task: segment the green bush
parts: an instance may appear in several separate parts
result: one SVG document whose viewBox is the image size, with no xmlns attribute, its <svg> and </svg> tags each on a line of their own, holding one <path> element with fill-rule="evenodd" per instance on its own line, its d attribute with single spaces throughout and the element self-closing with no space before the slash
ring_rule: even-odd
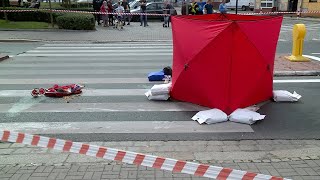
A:
<svg viewBox="0 0 320 180">
<path fill-rule="evenodd" d="M 31 21 L 42 22 L 46 22 L 50 23 L 50 13 L 46 11 L 36 11 L 32 12 L 7 12 L 7 16 L 10 21 Z M 54 22 L 57 22 L 55 21 L 57 17 L 66 14 L 57 12 L 56 14 L 54 11 L 53 16 Z M 30 8 L 5 8 L 8 10 L 26 10 L 24 9 L 30 10 Z M 0 18 L 3 19 L 4 17 L 4 13 L 0 13 Z"/>
<path fill-rule="evenodd" d="M 93 30 L 95 27 L 95 23 L 94 16 L 91 14 L 85 14 L 73 13 L 70 13 L 57 17 L 57 24 L 60 29 L 64 29 L 79 30 Z"/>
<path fill-rule="evenodd" d="M 33 12 L 8 12 L 7 15 L 9 20 L 12 21 L 31 21 L 42 22 L 46 22 L 50 23 L 50 13 L 47 11 L 35 11 Z M 68 13 L 60 12 L 53 12 L 53 17 L 54 23 L 56 23 L 56 19 L 59 15 L 60 16 L 67 14 Z M 94 11 L 90 8 L 91 9 L 85 8 L 76 8 L 70 10 L 77 11 Z M 8 10 L 30 10 L 30 8 L 17 8 L 9 7 L 5 9 Z M 0 19 L 4 19 L 4 13 L 0 13 Z M 58 10 L 66 10 L 62 8 Z"/>
</svg>

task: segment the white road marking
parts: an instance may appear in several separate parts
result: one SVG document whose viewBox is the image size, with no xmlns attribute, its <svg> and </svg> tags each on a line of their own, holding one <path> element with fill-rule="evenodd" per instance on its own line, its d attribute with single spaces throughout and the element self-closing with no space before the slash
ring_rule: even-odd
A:
<svg viewBox="0 0 320 180">
<path fill-rule="evenodd" d="M 108 47 L 108 46 L 99 47 L 93 46 L 94 47 L 89 46 L 81 47 L 82 46 L 68 47 L 60 47 L 62 46 L 56 47 L 43 47 L 43 46 L 35 48 L 38 50 L 46 50 L 50 49 L 55 50 L 68 50 L 85 49 L 103 49 L 107 50 L 114 49 L 118 50 L 121 49 L 170 49 L 174 46 L 170 45 L 167 45 L 169 46 L 155 46 L 157 47 L 151 46 L 143 46 L 133 47 L 127 46 L 129 47 L 117 46 L 112 46 Z"/>
<path fill-rule="evenodd" d="M 122 83 L 129 84 L 138 83 L 151 84 L 155 83 L 158 84 L 163 82 L 149 82 L 147 78 L 69 78 L 65 79 L 63 78 L 61 79 L 57 78 L 55 79 L 0 79 L 0 84 L 66 84 L 70 83 L 89 84 L 106 84 L 115 83 L 117 84 Z M 272 82 L 277 83 L 294 83 L 298 82 L 305 83 L 311 83 L 320 82 L 320 79 L 290 79 L 286 80 L 275 80 Z"/>
<path fill-rule="evenodd" d="M 167 65 L 166 61 L 164 62 L 157 62 L 151 63 L 145 62 L 125 63 L 45 63 L 45 61 L 43 61 L 43 63 L 32 64 L 28 63 L 10 64 L 1 64 L 0 68 L 4 68 L 4 69 L 9 67 L 16 68 L 29 68 L 40 67 L 44 67 L 52 69 L 52 68 L 71 67 L 84 67 L 88 68 L 88 67 L 92 68 L 101 67 L 128 67 L 147 66 L 153 66 L 158 68 Z M 78 62 L 80 61 L 78 60 L 77 60 Z"/>
<path fill-rule="evenodd" d="M 12 104 L 11 108 L 8 110 L 6 115 L 9 117 L 14 117 L 18 115 L 19 115 L 19 113 L 25 110 L 30 108 L 36 104 L 40 103 L 45 98 L 41 97 L 39 99 L 35 99 L 28 97 L 23 97 L 23 98 L 19 100 L 19 102 Z"/>
<path fill-rule="evenodd" d="M 208 110 L 209 108 L 189 103 L 181 102 L 157 102 L 151 101 L 149 102 L 144 102 L 124 103 L 126 102 L 120 103 L 43 103 L 33 104 L 28 108 L 19 109 L 19 112 L 31 112 L 35 113 L 44 112 L 146 112 L 150 111 L 165 112 L 189 111 L 197 111 Z M 11 108 L 13 104 L 0 104 L 0 113 L 8 113 Z M 28 106 L 28 103 L 25 103 L 24 106 Z M 30 97 L 28 98 L 32 100 L 34 98 Z M 36 101 L 37 99 L 33 100 Z"/>
<path fill-rule="evenodd" d="M 53 79 L 0 79 L 0 84 L 66 84 L 70 83 L 89 84 L 102 84 L 117 83 L 115 84 L 124 83 L 128 84 L 135 83 L 152 83 L 154 82 L 149 82 L 147 78 L 57 78 Z"/>
<path fill-rule="evenodd" d="M 302 55 L 304 56 L 311 59 L 318 61 L 320 61 L 320 58 L 315 56 L 306 55 Z"/>
<path fill-rule="evenodd" d="M 172 49 L 136 49 L 132 50 L 126 49 L 116 49 L 118 50 L 110 49 L 106 49 L 98 50 L 94 49 L 90 50 L 86 49 L 79 49 L 73 50 L 75 49 L 69 50 L 62 49 L 60 50 L 31 50 L 26 52 L 29 53 L 35 53 L 33 54 L 40 53 L 79 53 L 120 53 L 140 53 L 140 55 L 144 55 L 144 53 L 161 53 L 172 52 Z M 94 56 L 96 54 L 91 54 L 91 56 Z"/>
<path fill-rule="evenodd" d="M 30 122 L 8 123 L 0 123 L 0 129 L 9 129 L 13 131 L 34 134 L 67 134 L 90 133 L 88 134 L 99 133 L 107 134 L 112 133 L 211 133 L 234 132 L 254 132 L 252 128 L 248 125 L 238 123 L 228 122 L 209 125 L 200 125 L 196 122 L 191 120 L 189 121 L 110 121 L 88 122 Z"/>
<path fill-rule="evenodd" d="M 147 76 L 150 72 L 159 71 L 160 69 L 161 68 L 146 69 L 142 69 L 138 68 L 140 69 L 134 69 L 130 70 L 122 69 L 113 70 L 113 69 L 104 70 L 98 69 L 100 70 L 94 70 L 90 69 L 86 70 L 79 70 L 75 69 L 71 70 L 70 69 L 58 70 L 49 70 L 29 69 L 9 70 L 2 70 L 0 71 L 0 75 L 33 75 L 37 76 L 44 75 L 73 75 L 77 74 L 84 75 L 104 75 L 108 74 L 115 75 L 131 75 L 140 74 L 145 75 Z"/>
<path fill-rule="evenodd" d="M 144 93 L 148 90 L 146 89 L 83 89 L 83 91 L 81 94 L 81 96 L 86 96 L 90 97 L 99 96 L 145 96 Z M 0 90 L 0 97 L 26 97 L 26 96 L 30 97 L 31 91 L 32 90 Z"/>
<path fill-rule="evenodd" d="M 41 47 L 89 47 L 87 46 L 96 47 L 120 47 L 118 46 L 125 47 L 142 47 L 159 46 L 168 46 L 172 45 L 172 42 L 164 43 L 133 43 L 129 42 L 131 43 L 112 43 L 94 44 L 46 44 Z"/>
<path fill-rule="evenodd" d="M 120 53 L 117 52 L 113 53 L 101 53 L 89 54 L 91 53 L 85 54 L 78 53 L 74 54 L 49 54 L 33 53 L 21 54 L 17 56 L 32 57 L 33 56 L 39 57 L 43 57 L 47 56 L 54 57 L 95 57 L 99 56 L 106 57 L 126 57 L 139 56 L 172 56 L 172 53 L 134 53 Z"/>
<path fill-rule="evenodd" d="M 320 79 L 290 79 L 286 80 L 274 80 L 274 83 L 319 83 L 320 81 Z"/>
</svg>

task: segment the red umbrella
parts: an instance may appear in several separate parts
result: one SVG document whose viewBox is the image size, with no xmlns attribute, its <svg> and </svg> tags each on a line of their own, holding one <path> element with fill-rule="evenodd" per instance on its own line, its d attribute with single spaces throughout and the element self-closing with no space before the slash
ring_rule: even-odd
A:
<svg viewBox="0 0 320 180">
<path fill-rule="evenodd" d="M 173 46 L 173 64 L 171 97 L 178 100 L 189 102 L 212 108 L 217 108 L 229 114 L 238 108 L 246 107 L 263 101 L 272 97 L 273 83 L 273 74 L 275 53 L 282 21 L 282 17 L 278 16 L 257 16 L 222 14 L 213 14 L 209 15 L 187 16 L 176 16 L 172 17 Z"/>
</svg>

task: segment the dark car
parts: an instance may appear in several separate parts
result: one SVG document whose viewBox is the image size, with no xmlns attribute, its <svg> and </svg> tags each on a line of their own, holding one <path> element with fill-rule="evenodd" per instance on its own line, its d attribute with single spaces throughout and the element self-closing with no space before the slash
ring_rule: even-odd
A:
<svg viewBox="0 0 320 180">
<path fill-rule="evenodd" d="M 147 3 L 147 7 L 146 9 L 147 13 L 154 14 L 162 14 L 164 13 L 163 8 L 164 10 L 164 4 L 161 0 L 161 2 L 149 2 Z M 133 9 L 132 7 L 130 13 L 140 13 L 140 5 L 135 5 L 137 6 L 133 6 Z M 147 16 L 148 20 L 151 19 L 158 19 L 163 20 L 163 16 Z M 138 21 L 140 20 L 140 16 L 139 15 L 135 15 L 132 17 L 132 21 Z"/>
</svg>

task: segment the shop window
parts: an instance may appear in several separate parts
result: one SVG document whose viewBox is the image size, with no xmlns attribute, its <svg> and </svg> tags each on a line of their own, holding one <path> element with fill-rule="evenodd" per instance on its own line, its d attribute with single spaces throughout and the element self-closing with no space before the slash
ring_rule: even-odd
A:
<svg viewBox="0 0 320 180">
<path fill-rule="evenodd" d="M 317 2 L 317 0 L 309 0 L 309 2 Z"/>
<path fill-rule="evenodd" d="M 275 5 L 274 4 L 273 0 L 262 0 L 261 3 L 261 7 L 264 8 L 271 8 Z"/>
</svg>

